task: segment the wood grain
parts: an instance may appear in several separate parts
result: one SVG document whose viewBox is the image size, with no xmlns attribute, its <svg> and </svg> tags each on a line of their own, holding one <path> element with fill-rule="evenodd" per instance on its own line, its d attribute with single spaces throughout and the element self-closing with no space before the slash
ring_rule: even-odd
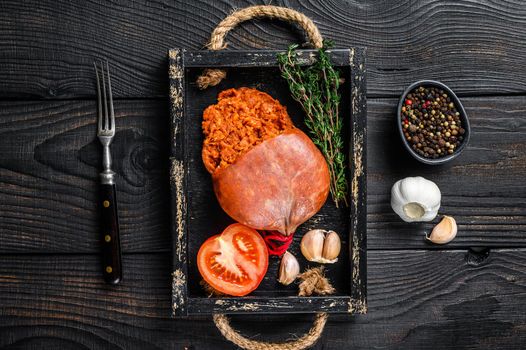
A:
<svg viewBox="0 0 526 350">
<path fill-rule="evenodd" d="M 425 243 L 423 238 L 433 224 L 407 224 L 400 221 L 389 206 L 390 186 L 404 176 L 422 175 L 438 183 L 443 195 L 441 214 L 453 215 L 459 223 L 458 237 L 446 247 L 486 246 L 491 247 L 526 246 L 526 188 L 523 181 L 526 165 L 526 96 L 467 98 L 462 99 L 471 119 L 473 134 L 470 144 L 463 154 L 449 165 L 434 167 L 421 165 L 404 152 L 396 131 L 394 117 L 397 101 L 393 99 L 372 99 L 368 106 L 368 249 L 436 248 Z M 96 203 L 100 153 L 95 135 L 95 101 L 0 102 L 0 242 L 0 252 L 63 252 L 74 253 L 99 252 L 99 239 Z M 124 252 L 170 251 L 168 176 L 168 114 L 167 101 L 117 101 L 117 134 L 113 148 L 116 169 L 121 220 L 122 247 Z"/>
<path fill-rule="evenodd" d="M 166 96 L 168 89 L 166 74 L 168 48 L 202 49 L 215 26 L 234 9 L 261 3 L 255 0 L 213 1 L 134 0 L 125 4 L 96 0 L 83 2 L 57 1 L 21 1 L 9 0 L 0 3 L 0 37 L 4 38 L 0 43 L 0 98 L 74 98 L 94 95 L 92 62 L 95 57 L 108 57 L 112 64 L 114 92 L 119 97 L 139 97 Z M 279 0 L 271 3 L 297 9 L 314 20 L 324 37 L 335 41 L 337 47 L 368 46 L 368 92 L 375 96 L 397 95 L 408 85 L 417 79 L 430 78 L 442 80 L 460 94 L 526 93 L 526 72 L 523 67 L 526 50 L 526 2 L 519 0 L 494 1 L 450 0 L 397 1 L 319 0 Z M 304 35 L 294 26 L 273 21 L 260 20 L 243 24 L 227 36 L 229 49 L 271 48 L 282 49 L 292 42 L 305 42 Z"/>
<path fill-rule="evenodd" d="M 101 168 L 101 147 L 96 135 L 96 101 L 63 101 L 59 102 L 0 102 L 0 223 L 1 251 L 65 252 L 91 252 L 100 251 L 98 197 L 99 185 L 98 174 Z M 168 231 L 168 130 L 168 112 L 165 104 L 157 101 L 130 101 L 115 104 L 116 122 L 116 135 L 111 147 L 119 201 L 119 210 L 122 246 L 125 251 L 136 251 L 169 250 L 170 242 Z"/>
<path fill-rule="evenodd" d="M 323 336 L 315 349 L 362 349 L 381 348 L 404 349 L 521 349 L 526 337 L 524 315 L 526 311 L 526 249 L 505 250 L 491 250 L 487 258 L 477 265 L 469 265 L 466 251 L 373 251 L 368 254 L 368 294 L 370 313 L 363 316 L 331 316 Z M 129 254 L 123 256 L 124 278 L 119 286 L 108 286 L 103 282 L 98 257 L 91 255 L 60 256 L 52 255 L 0 256 L 0 348 L 40 349 L 45 344 L 55 347 L 107 349 L 111 348 L 134 349 L 154 348 L 197 349 L 233 349 L 232 345 L 222 338 L 209 318 L 193 318 L 189 320 L 170 320 L 170 258 L 169 254 Z M 235 316 L 232 323 L 245 334 L 260 339 L 277 340 L 291 337 L 307 330 L 312 316 L 289 315 L 283 316 L 259 316 Z"/>
<path fill-rule="evenodd" d="M 423 176 L 437 183 L 442 192 L 442 205 L 438 214 L 454 216 L 459 226 L 458 236 L 446 247 L 493 246 L 524 246 L 526 226 L 526 187 L 523 180 L 526 172 L 526 97 L 483 97 L 462 99 L 471 123 L 472 137 L 468 146 L 458 158 L 443 166 L 428 166 L 417 162 L 404 150 L 395 126 L 396 100 L 383 99 L 370 101 L 368 120 L 369 130 L 368 153 L 368 247 L 374 249 L 402 248 L 413 247 L 444 248 L 425 244 L 424 237 L 438 220 L 428 224 L 408 224 L 402 222 L 390 207 L 390 188 L 397 180 L 407 176 Z"/>
<path fill-rule="evenodd" d="M 0 349 L 115 349 L 233 349 L 232 345 L 222 338 L 209 319 L 170 320 L 170 253 L 168 177 L 168 106 L 167 49 L 175 47 L 202 49 L 215 25 L 234 9 L 262 2 L 254 0 L 198 0 L 66 1 L 0 1 L 0 101 L 0 165 Z M 368 151 L 368 285 L 369 315 L 331 318 L 317 349 L 523 349 L 526 342 L 526 249 L 493 249 L 475 253 L 464 249 L 471 246 L 525 247 L 526 215 L 524 176 L 526 167 L 525 110 L 526 2 L 519 0 L 424 0 L 420 1 L 278 0 L 271 4 L 292 7 L 312 18 L 326 38 L 335 39 L 337 47 L 368 46 L 368 90 L 371 97 L 394 97 L 368 100 Z M 471 118 L 474 136 L 466 152 L 451 164 L 436 168 L 419 165 L 402 151 L 393 125 L 396 97 L 412 81 L 424 78 L 440 79 L 460 94 Z M 118 123 L 115 147 L 124 253 L 124 273 L 123 283 L 114 288 L 102 281 L 100 260 L 99 251 L 96 204 L 99 155 L 95 138 L 95 110 L 94 95 L 92 60 L 100 56 L 111 59 Z M 432 225 L 408 225 L 400 222 L 388 208 L 389 187 L 400 177 L 419 174 L 436 181 L 444 193 L 442 212 L 458 218 L 459 236 L 443 251 L 432 250 L 422 239 Z M 260 19 L 237 27 L 227 37 L 229 49 L 284 48 L 290 43 L 306 41 L 296 26 Z M 310 316 L 234 316 L 233 325 L 248 336 L 271 340 L 291 338 L 309 329 Z M 483 95 L 516 95 L 505 97 L 467 97 Z"/>
</svg>

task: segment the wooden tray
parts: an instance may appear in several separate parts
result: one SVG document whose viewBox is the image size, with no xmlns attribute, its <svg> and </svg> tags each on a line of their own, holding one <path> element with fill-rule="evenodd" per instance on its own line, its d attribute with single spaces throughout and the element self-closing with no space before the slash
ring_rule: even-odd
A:
<svg viewBox="0 0 526 350">
<path fill-rule="evenodd" d="M 218 313 L 309 313 L 318 312 L 341 313 L 365 313 L 367 309 L 366 302 L 366 97 L 364 48 L 331 50 L 331 61 L 340 70 L 345 81 L 340 88 L 342 97 L 340 114 L 345 118 L 345 136 L 349 158 L 350 208 L 337 209 L 330 197 L 321 211 L 298 229 L 289 250 L 297 257 L 302 268 L 316 265 L 305 260 L 299 250 L 299 242 L 306 231 L 313 228 L 332 229 L 339 233 L 342 240 L 342 252 L 336 264 L 326 266 L 327 275 L 337 290 L 336 294 L 329 296 L 297 297 L 297 285 L 283 286 L 276 281 L 280 259 L 270 257 L 268 272 L 258 289 L 246 297 L 208 297 L 199 284 L 201 278 L 196 265 L 196 255 L 201 244 L 210 236 L 221 232 L 232 220 L 220 208 L 213 192 L 211 177 L 202 164 L 201 149 L 203 138 L 201 130 L 202 112 L 208 105 L 216 103 L 218 93 L 226 88 L 248 86 L 265 91 L 285 105 L 296 126 L 306 131 L 302 109 L 291 97 L 286 83 L 279 73 L 276 57 L 279 51 L 190 51 L 175 49 L 169 51 L 169 68 L 171 111 L 171 187 L 173 250 L 172 309 L 174 317 Z M 198 89 L 194 81 L 204 68 L 221 68 L 227 70 L 227 78 L 217 86 L 202 90 Z M 310 64 L 316 55 L 316 50 L 300 50 L 304 64 Z"/>
</svg>

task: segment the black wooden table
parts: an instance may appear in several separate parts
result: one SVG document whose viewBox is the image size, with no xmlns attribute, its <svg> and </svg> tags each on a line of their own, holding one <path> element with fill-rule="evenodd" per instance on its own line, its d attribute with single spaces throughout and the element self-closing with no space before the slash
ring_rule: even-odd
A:
<svg viewBox="0 0 526 350">
<path fill-rule="evenodd" d="M 170 320 L 170 253 L 168 176 L 168 105 L 167 50 L 172 47 L 202 48 L 215 25 L 234 9 L 252 5 L 252 1 L 68 1 L 1 1 L 0 6 L 0 347 L 12 349 L 126 348 L 229 349 L 233 346 L 221 337 L 210 319 Z M 526 340 L 526 4 L 523 0 L 493 1 L 360 1 L 313 0 L 272 2 L 302 11 L 316 22 L 325 38 L 334 39 L 338 47 L 368 46 L 368 315 L 350 317 L 332 316 L 316 349 L 524 349 Z M 412 81 L 425 78 L 438 79 L 451 86 L 460 96 L 472 121 L 472 139 L 465 153 L 446 166 L 432 167 L 418 164 L 403 151 L 394 124 L 397 97 Z M 100 156 L 96 138 L 93 59 L 107 56 L 113 64 L 117 133 L 113 148 L 119 198 L 125 279 L 117 288 L 102 283 L 96 199 Z M 442 212 L 456 217 L 460 234 L 445 248 L 427 245 L 422 238 L 433 225 L 404 225 L 389 208 L 390 188 L 396 179 L 411 175 L 422 175 L 436 182 L 443 192 Z M 227 37 L 231 49 L 284 48 L 290 43 L 305 40 L 295 26 L 264 20 L 244 24 Z M 234 317 L 234 324 L 245 334 L 275 341 L 302 333 L 310 326 L 311 316 Z"/>
</svg>

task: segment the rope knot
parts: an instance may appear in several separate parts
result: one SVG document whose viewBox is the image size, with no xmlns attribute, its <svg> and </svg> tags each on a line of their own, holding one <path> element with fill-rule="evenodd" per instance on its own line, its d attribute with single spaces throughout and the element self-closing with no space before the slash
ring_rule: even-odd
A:
<svg viewBox="0 0 526 350">
<path fill-rule="evenodd" d="M 219 84 L 226 76 L 226 71 L 218 69 L 205 69 L 202 74 L 198 77 L 196 82 L 199 89 L 203 90 L 204 89 L 208 88 L 210 86 L 215 86 Z"/>
</svg>

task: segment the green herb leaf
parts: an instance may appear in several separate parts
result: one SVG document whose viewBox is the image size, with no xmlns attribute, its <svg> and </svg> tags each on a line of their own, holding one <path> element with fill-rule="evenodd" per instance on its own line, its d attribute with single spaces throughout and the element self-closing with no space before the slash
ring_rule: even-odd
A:
<svg viewBox="0 0 526 350">
<path fill-rule="evenodd" d="M 318 50 L 317 60 L 310 66 L 302 67 L 298 61 L 297 45 L 290 45 L 286 53 L 279 54 L 277 58 L 282 77 L 287 81 L 292 97 L 301 104 L 306 116 L 305 123 L 309 130 L 314 143 L 322 152 L 327 162 L 330 173 L 330 191 L 337 208 L 342 204 L 347 206 L 348 183 L 346 178 L 344 148 L 342 133 L 343 122 L 339 114 L 340 95 L 338 91 L 340 83 L 340 75 L 330 62 L 330 58 L 326 50 L 332 46 L 332 42 L 325 41 L 323 47 Z"/>
</svg>

